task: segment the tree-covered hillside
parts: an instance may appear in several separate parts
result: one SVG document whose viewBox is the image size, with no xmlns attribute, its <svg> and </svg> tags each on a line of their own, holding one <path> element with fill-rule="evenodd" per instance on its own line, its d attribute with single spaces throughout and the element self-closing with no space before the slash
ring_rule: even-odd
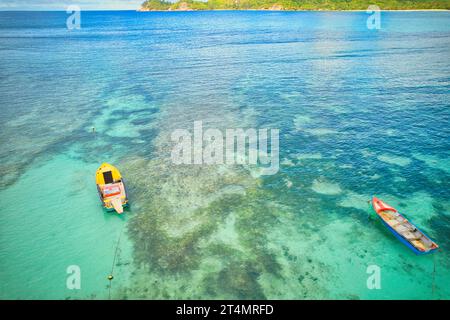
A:
<svg viewBox="0 0 450 320">
<path fill-rule="evenodd" d="M 142 5 L 142 10 L 208 10 L 223 9 L 234 10 L 257 9 L 288 10 L 363 10 L 367 9 L 369 5 L 377 5 L 383 10 L 434 9 L 450 9 L 450 0 L 209 0 L 205 2 L 190 0 L 181 0 L 175 3 L 162 0 L 147 0 Z"/>
</svg>

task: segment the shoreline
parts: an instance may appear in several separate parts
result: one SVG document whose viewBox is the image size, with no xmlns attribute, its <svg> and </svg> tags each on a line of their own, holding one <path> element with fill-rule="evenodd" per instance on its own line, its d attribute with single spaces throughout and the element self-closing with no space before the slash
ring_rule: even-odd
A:
<svg viewBox="0 0 450 320">
<path fill-rule="evenodd" d="M 180 12 L 205 11 L 203 12 L 210 11 L 259 11 L 282 12 L 339 12 L 366 12 L 369 10 L 321 10 L 323 9 L 307 10 L 304 9 L 300 10 L 282 10 L 260 9 L 214 9 L 200 10 L 196 9 L 182 10 L 177 9 L 171 10 L 148 10 L 140 8 L 135 11 L 138 12 Z M 380 12 L 450 12 L 450 9 L 384 9 L 386 10 L 381 9 Z"/>
<path fill-rule="evenodd" d="M 106 10 L 92 9 L 85 9 L 82 11 L 89 12 L 122 12 L 126 11 L 133 12 L 175 12 L 198 11 L 269 11 L 278 12 L 282 11 L 291 12 L 365 12 L 368 10 L 319 10 L 321 9 L 313 10 L 308 10 L 304 9 L 300 10 L 281 10 L 259 9 L 241 9 L 237 10 L 233 9 L 219 9 L 199 10 L 195 9 L 187 10 L 156 10 L 134 9 L 110 9 Z M 379 10 L 382 12 L 390 12 L 388 11 L 397 12 L 450 12 L 450 9 L 391 9 L 386 9 L 384 10 Z M 6 13 L 9 12 L 67 12 L 62 10 L 8 10 L 0 9 L 0 12 Z"/>
</svg>

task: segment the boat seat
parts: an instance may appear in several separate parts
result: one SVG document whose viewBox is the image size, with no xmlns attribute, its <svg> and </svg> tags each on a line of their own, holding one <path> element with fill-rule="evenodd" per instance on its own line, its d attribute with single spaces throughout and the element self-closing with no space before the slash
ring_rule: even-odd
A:
<svg viewBox="0 0 450 320">
<path fill-rule="evenodd" d="M 103 195 L 105 198 L 114 196 L 119 195 L 122 193 L 121 186 L 120 184 L 113 184 L 111 185 L 106 185 L 104 186 L 102 191 Z"/>
<path fill-rule="evenodd" d="M 408 232 L 404 234 L 404 236 L 407 240 L 414 241 L 420 240 L 420 237 L 418 237 L 412 233 L 410 232 Z"/>
<path fill-rule="evenodd" d="M 406 232 L 410 233 L 408 228 L 403 225 L 400 222 L 396 229 L 398 232 L 402 233 L 406 233 Z"/>
<path fill-rule="evenodd" d="M 401 221 L 395 220 L 393 219 L 389 221 L 389 225 L 393 228 L 395 229 L 396 228 L 401 225 L 405 222 L 405 220 Z M 391 224 L 390 221 L 393 221 Z"/>
</svg>

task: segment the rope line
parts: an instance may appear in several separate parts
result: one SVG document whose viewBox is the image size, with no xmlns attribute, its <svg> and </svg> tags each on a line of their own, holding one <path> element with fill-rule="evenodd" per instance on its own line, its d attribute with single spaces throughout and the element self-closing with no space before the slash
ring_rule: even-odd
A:
<svg viewBox="0 0 450 320">
<path fill-rule="evenodd" d="M 433 254 L 433 267 L 432 284 L 432 295 L 434 299 L 435 289 L 435 281 L 436 265 L 436 256 L 437 255 Z"/>
<path fill-rule="evenodd" d="M 121 229 L 117 242 L 112 263 L 110 274 L 108 276 L 109 283 L 108 296 L 110 301 L 111 299 L 112 280 L 114 279 L 113 273 L 116 262 L 116 260 L 118 255 L 118 251 L 120 243 L 121 238 L 126 225 L 127 224 L 124 224 Z M 93 139 L 96 143 L 98 139 L 95 127 L 92 127 L 92 128 Z M 97 157 L 99 163 L 103 163 L 101 157 Z"/>
<path fill-rule="evenodd" d="M 111 300 L 111 290 L 112 286 L 113 274 L 114 269 L 119 247 L 121 238 L 124 230 L 125 228 L 125 224 L 124 224 L 119 235 L 116 246 L 113 260 L 110 274 L 108 275 L 109 285 L 109 300 Z"/>
</svg>

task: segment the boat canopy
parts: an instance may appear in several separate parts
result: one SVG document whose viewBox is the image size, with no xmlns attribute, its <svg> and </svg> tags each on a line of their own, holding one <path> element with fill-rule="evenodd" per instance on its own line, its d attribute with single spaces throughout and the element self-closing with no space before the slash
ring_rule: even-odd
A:
<svg viewBox="0 0 450 320">
<path fill-rule="evenodd" d="M 99 168 L 96 173 L 96 184 L 98 185 L 102 185 L 114 183 L 120 180 L 121 179 L 121 175 L 118 169 L 111 165 L 107 163 L 103 163 Z"/>
</svg>

